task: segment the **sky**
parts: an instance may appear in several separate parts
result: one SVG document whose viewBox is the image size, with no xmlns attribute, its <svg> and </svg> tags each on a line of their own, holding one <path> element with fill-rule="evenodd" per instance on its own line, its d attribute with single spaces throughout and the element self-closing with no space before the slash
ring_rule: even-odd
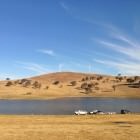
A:
<svg viewBox="0 0 140 140">
<path fill-rule="evenodd" d="M 68 71 L 76 72 L 93 73 L 117 75 L 119 72 L 123 75 L 140 75 L 140 0 L 0 0 L 0 79 L 4 79 L 8 77 L 14 79 L 25 77 L 30 77 L 43 74 L 55 72 Z"/>
</svg>

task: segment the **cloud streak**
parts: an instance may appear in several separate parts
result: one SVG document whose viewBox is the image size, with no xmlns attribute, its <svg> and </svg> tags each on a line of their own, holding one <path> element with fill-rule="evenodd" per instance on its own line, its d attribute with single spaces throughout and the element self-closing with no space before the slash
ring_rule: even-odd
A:
<svg viewBox="0 0 140 140">
<path fill-rule="evenodd" d="M 123 33 L 121 33 L 121 31 L 116 28 L 112 26 L 110 26 L 110 30 L 109 33 L 114 40 L 109 39 L 106 41 L 102 39 L 96 40 L 96 41 L 104 47 L 110 49 L 108 50 L 112 50 L 115 53 L 117 53 L 118 59 L 117 61 L 107 60 L 94 59 L 95 62 L 109 66 L 114 68 L 122 73 L 129 75 L 140 75 L 140 43 L 138 41 L 131 38 L 127 35 Z M 127 57 L 127 61 L 125 61 L 126 59 Z"/>
<path fill-rule="evenodd" d="M 110 42 L 104 41 L 99 41 L 100 44 L 104 45 L 104 46 L 109 48 L 115 51 L 125 55 L 129 57 L 129 59 L 134 59 L 140 61 L 140 50 L 137 46 L 137 48 L 133 46 L 127 47 L 125 45 L 123 46 Z"/>
<path fill-rule="evenodd" d="M 47 49 L 41 49 L 36 51 L 38 51 L 38 52 L 46 54 L 50 56 L 55 56 L 55 54 L 53 50 Z"/>
<path fill-rule="evenodd" d="M 69 7 L 63 2 L 60 2 L 60 5 L 64 10 L 69 11 Z"/>
<path fill-rule="evenodd" d="M 24 62 L 17 61 L 17 63 L 21 65 L 21 67 L 25 69 L 36 73 L 37 74 L 44 74 L 50 72 L 51 72 L 51 70 L 47 68 L 45 67 L 47 66 L 41 65 L 36 63 Z"/>
<path fill-rule="evenodd" d="M 120 72 L 125 75 L 125 74 L 128 75 L 138 75 L 136 74 L 140 75 L 140 65 L 136 64 L 138 63 L 130 62 L 123 61 L 119 62 L 116 62 L 108 60 L 102 60 L 94 59 L 94 62 L 100 63 L 107 66 L 115 68 L 114 67 L 119 71 L 117 72 Z"/>
</svg>

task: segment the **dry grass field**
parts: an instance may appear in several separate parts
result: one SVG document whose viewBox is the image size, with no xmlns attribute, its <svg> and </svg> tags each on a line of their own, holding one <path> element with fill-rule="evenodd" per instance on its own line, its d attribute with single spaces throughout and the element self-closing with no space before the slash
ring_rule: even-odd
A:
<svg viewBox="0 0 140 140">
<path fill-rule="evenodd" d="M 130 114 L 132 115 L 107 115 L 85 116 L 33 116 L 3 115 L 0 116 L 0 140 L 140 140 L 140 115 L 134 115 Z"/>
<path fill-rule="evenodd" d="M 103 75 L 89 74 L 78 73 L 66 72 L 62 72 L 60 73 L 55 73 L 43 75 L 27 79 L 22 79 L 13 81 L 0 81 L 0 99 L 48 99 L 52 98 L 71 97 L 85 97 L 89 96 L 94 97 L 108 97 L 127 98 L 140 98 L 140 78 L 139 76 L 133 77 L 126 77 L 120 76 L 122 77 L 115 76 L 117 77 Z M 93 89 L 89 92 L 85 92 L 86 87 L 81 88 L 84 83 L 85 85 L 85 83 Z M 134 85 L 132 84 L 137 84 L 136 87 L 130 87 L 129 85 Z M 127 81 L 128 79 L 133 80 L 131 84 Z M 74 81 L 73 85 L 70 83 Z M 113 89 L 113 86 L 115 86 L 115 89 Z M 8 82 L 11 84 L 7 85 Z"/>
</svg>

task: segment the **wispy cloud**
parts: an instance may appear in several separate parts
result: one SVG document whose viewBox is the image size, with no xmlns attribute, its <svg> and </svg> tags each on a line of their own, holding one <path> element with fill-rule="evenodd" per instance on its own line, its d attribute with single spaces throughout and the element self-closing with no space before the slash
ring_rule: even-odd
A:
<svg viewBox="0 0 140 140">
<path fill-rule="evenodd" d="M 140 75 L 140 65 L 138 65 L 138 64 L 133 62 L 123 61 L 123 60 L 119 62 L 116 62 L 108 60 L 102 60 L 94 59 L 94 62 L 100 63 L 107 66 L 115 68 L 119 71 L 117 72 L 120 72 L 125 75 Z"/>
<path fill-rule="evenodd" d="M 111 26 L 113 25 L 108 26 L 110 25 L 106 26 L 109 29 L 108 34 L 111 38 L 112 39 L 97 39 L 96 41 L 104 47 L 109 49 L 110 50 L 114 51 L 115 54 L 116 52 L 117 57 L 116 61 L 111 60 L 111 61 L 106 60 L 94 59 L 95 62 L 103 64 L 107 66 L 112 67 L 121 72 L 122 73 L 129 75 L 140 75 L 140 44 L 138 40 L 134 39 L 127 34 L 124 33 L 119 30 L 118 28 Z M 127 61 L 124 60 L 128 59 L 127 60 Z"/>
<path fill-rule="evenodd" d="M 69 8 L 64 2 L 60 2 L 60 6 L 65 10 L 68 11 L 69 9 Z"/>
<path fill-rule="evenodd" d="M 51 56 L 55 56 L 55 52 L 53 50 L 47 49 L 41 49 L 36 51 L 38 51 L 38 52 L 46 54 Z"/>
<path fill-rule="evenodd" d="M 47 68 L 46 67 L 45 65 L 37 64 L 37 63 L 23 62 L 17 61 L 16 63 L 20 64 L 22 68 L 23 68 L 30 71 L 35 72 L 37 74 L 44 74 L 50 72 L 51 72 L 51 70 Z"/>
<path fill-rule="evenodd" d="M 114 50 L 115 51 L 123 54 L 128 56 L 130 58 L 140 61 L 140 48 L 137 47 L 136 49 L 136 47 L 131 45 L 130 47 L 126 47 L 124 44 L 124 46 L 116 44 L 111 42 L 103 41 L 102 40 L 98 42 L 103 45 L 104 45 L 104 46 Z"/>
<path fill-rule="evenodd" d="M 85 22 L 96 25 L 100 25 L 101 27 L 102 23 L 97 21 L 97 19 L 96 21 L 94 17 L 93 19 L 93 14 L 91 17 L 88 15 L 85 16 L 81 13 L 84 12 L 79 9 L 77 8 L 79 7 L 70 6 L 67 4 L 63 2 L 60 2 L 60 6 L 72 17 L 77 20 L 79 20 L 83 22 Z"/>
</svg>

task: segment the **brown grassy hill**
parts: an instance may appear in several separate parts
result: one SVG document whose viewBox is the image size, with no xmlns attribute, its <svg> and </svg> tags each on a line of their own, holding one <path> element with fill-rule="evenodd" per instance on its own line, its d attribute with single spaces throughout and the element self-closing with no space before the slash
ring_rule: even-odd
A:
<svg viewBox="0 0 140 140">
<path fill-rule="evenodd" d="M 68 82 L 75 80 L 78 81 L 82 79 L 83 77 L 87 76 L 87 74 L 81 73 L 67 72 L 58 72 L 56 73 L 52 73 L 39 76 L 31 78 L 33 80 L 42 81 L 40 82 L 47 83 L 51 83 L 55 81 L 59 81 L 63 83 Z"/>
<path fill-rule="evenodd" d="M 80 73 L 68 72 L 60 72 L 58 73 L 53 73 L 39 76 L 30 78 L 28 79 L 23 79 L 12 81 L 1 81 L 0 84 L 0 98 L 3 99 L 45 99 L 63 97 L 72 97 L 70 96 L 79 97 L 83 96 L 102 97 L 115 97 L 136 98 L 140 98 L 140 77 L 136 76 L 134 77 L 112 76 L 103 75 L 91 74 Z"/>
</svg>

